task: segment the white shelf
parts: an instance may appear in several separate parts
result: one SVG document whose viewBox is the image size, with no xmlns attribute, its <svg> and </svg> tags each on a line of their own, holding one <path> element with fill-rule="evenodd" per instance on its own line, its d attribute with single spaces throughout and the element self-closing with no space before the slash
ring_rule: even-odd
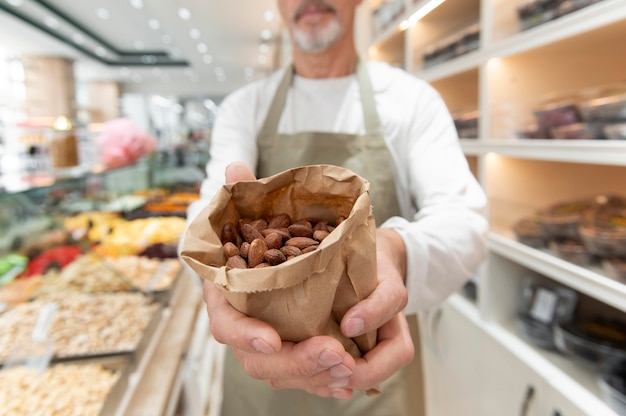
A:
<svg viewBox="0 0 626 416">
<path fill-rule="evenodd" d="M 520 33 L 507 39 L 494 44 L 485 55 L 489 58 L 511 56 L 548 45 L 601 28 L 626 19 L 626 5 L 623 0 L 605 0 L 577 11 L 571 14 Z"/>
<path fill-rule="evenodd" d="M 502 345 L 551 384 L 555 388 L 567 392 L 570 397 L 575 397 L 578 406 L 594 416 L 617 416 L 602 400 L 598 382 L 598 374 L 590 369 L 583 366 L 573 361 L 569 358 L 557 352 L 539 349 L 529 344 L 518 335 L 515 323 L 511 322 L 504 325 L 492 322 L 487 322 L 479 318 L 476 307 L 461 295 L 455 294 L 447 301 L 451 306 L 470 319 L 470 321 L 489 334 L 494 341 Z"/>
<path fill-rule="evenodd" d="M 626 312 L 626 285 L 610 278 L 599 268 L 588 268 L 579 266 L 558 258 L 549 253 L 522 244 L 508 237 L 492 232 L 489 237 L 489 246 L 491 251 L 525 267 L 550 278 L 622 311 Z"/>
<path fill-rule="evenodd" d="M 526 159 L 557 161 L 626 166 L 626 141 L 596 140 L 592 141 L 584 140 L 548 140 L 522 139 L 478 140 L 465 139 L 460 142 L 465 153 L 477 156 L 495 152 L 500 155 Z"/>
</svg>

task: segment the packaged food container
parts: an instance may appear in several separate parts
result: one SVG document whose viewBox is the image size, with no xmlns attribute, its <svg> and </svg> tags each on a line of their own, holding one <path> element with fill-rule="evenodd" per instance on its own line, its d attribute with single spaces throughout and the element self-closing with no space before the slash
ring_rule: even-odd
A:
<svg viewBox="0 0 626 416">
<path fill-rule="evenodd" d="M 541 280 L 528 276 L 523 282 L 522 303 L 517 319 L 518 330 L 529 342 L 538 347 L 549 350 L 556 350 L 553 326 L 559 322 L 571 320 L 578 301 L 577 293 L 573 290 L 548 280 Z"/>
<path fill-rule="evenodd" d="M 592 199 L 568 201 L 555 204 L 545 209 L 538 211 L 537 216 L 537 221 L 544 233 L 549 238 L 566 238 L 579 240 L 579 233 L 578 228 L 585 218 L 591 214 L 594 207 L 594 203 Z"/>
<path fill-rule="evenodd" d="M 623 361 L 614 368 L 603 373 L 600 378 L 599 384 L 603 400 L 620 416 L 626 415 L 626 362 Z"/>
<path fill-rule="evenodd" d="M 580 111 L 584 120 L 588 122 L 607 122 L 626 121 L 626 93 L 621 94 L 617 94 L 605 97 L 596 98 L 585 102 L 580 105 Z"/>
<path fill-rule="evenodd" d="M 558 350 L 576 360 L 597 370 L 604 371 L 612 369 L 626 358 L 626 323 L 602 318 L 583 320 L 575 320 L 560 323 L 555 326 L 555 343 Z"/>
<path fill-rule="evenodd" d="M 517 137 L 523 139 L 546 139 L 550 138 L 549 133 L 539 128 L 538 124 L 532 124 L 527 126 L 517 131 Z"/>
<path fill-rule="evenodd" d="M 621 123 L 617 124 L 609 124 L 604 127 L 603 132 L 606 139 L 613 140 L 626 140 L 626 123 Z"/>
<path fill-rule="evenodd" d="M 543 248 L 547 246 L 547 239 L 545 234 L 539 224 L 537 218 L 533 217 L 525 217 L 514 224 L 513 231 L 518 242 L 536 248 Z"/>
<path fill-rule="evenodd" d="M 555 127 L 550 130 L 551 137 L 555 139 L 574 140 L 593 140 L 604 139 L 604 123 L 576 123 L 556 127 Z"/>
<path fill-rule="evenodd" d="M 549 246 L 550 250 L 558 257 L 571 263 L 581 266 L 586 266 L 592 264 L 595 259 L 591 252 L 586 247 L 583 243 L 578 240 L 559 238 L 550 241 Z"/>
<path fill-rule="evenodd" d="M 626 258 L 610 258 L 606 259 L 603 259 L 602 262 L 603 267 L 606 273 L 612 278 L 626 283 Z"/>
<path fill-rule="evenodd" d="M 626 199 L 616 196 L 598 196 L 596 199 L 596 205 L 592 215 L 584 220 L 579 228 L 579 233 L 582 240 L 591 253 L 603 257 L 622 257 L 626 258 Z"/>
<path fill-rule="evenodd" d="M 574 101 L 563 101 L 561 102 L 553 102 L 534 110 L 534 116 L 539 129 L 549 132 L 554 128 L 560 126 L 573 124 L 582 122 L 582 120 L 578 106 Z"/>
<path fill-rule="evenodd" d="M 626 225 L 622 226 L 615 225 L 610 222 L 596 220 L 583 223 L 578 230 L 583 243 L 591 253 L 603 257 L 626 257 Z M 626 218 L 620 218 L 625 221 Z"/>
<path fill-rule="evenodd" d="M 453 116 L 454 123 L 458 133 L 459 138 L 467 139 L 472 138 L 474 139 L 478 137 L 478 125 L 479 113 L 476 109 L 472 111 L 464 111 L 455 113 Z"/>
</svg>

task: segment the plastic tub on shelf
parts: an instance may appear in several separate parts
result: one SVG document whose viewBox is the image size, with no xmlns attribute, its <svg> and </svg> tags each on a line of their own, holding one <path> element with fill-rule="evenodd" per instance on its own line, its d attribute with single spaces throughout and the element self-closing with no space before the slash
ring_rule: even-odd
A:
<svg viewBox="0 0 626 416">
<path fill-rule="evenodd" d="M 599 379 L 600 388 L 603 400 L 620 416 L 626 415 L 626 361 L 622 361 L 612 369 L 603 373 Z"/>
<path fill-rule="evenodd" d="M 626 140 L 626 123 L 620 123 L 616 124 L 609 124 L 605 126 L 603 132 L 605 137 L 609 140 Z"/>
<path fill-rule="evenodd" d="M 610 320 L 601 318 L 582 320 L 574 320 L 557 324 L 554 328 L 556 346 L 559 351 L 581 363 L 597 370 L 604 371 L 610 370 L 626 359 L 626 324 L 620 321 Z"/>
<path fill-rule="evenodd" d="M 626 93 L 619 94 L 591 99 L 580 104 L 580 113 L 584 120 L 588 122 L 613 122 L 626 121 Z"/>
<path fill-rule="evenodd" d="M 598 140 L 605 139 L 604 128 L 605 127 L 604 123 L 574 123 L 555 127 L 550 130 L 551 137 L 555 139 L 572 140 Z"/>
<path fill-rule="evenodd" d="M 521 219 L 513 225 L 513 231 L 518 242 L 534 248 L 545 248 L 547 245 L 547 240 L 546 236 L 535 217 L 526 217 Z"/>
</svg>

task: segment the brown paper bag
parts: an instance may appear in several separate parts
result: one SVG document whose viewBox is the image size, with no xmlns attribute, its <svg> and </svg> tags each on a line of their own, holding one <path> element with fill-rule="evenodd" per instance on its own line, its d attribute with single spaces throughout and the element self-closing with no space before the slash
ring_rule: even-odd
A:
<svg viewBox="0 0 626 416">
<path fill-rule="evenodd" d="M 220 288 L 231 305 L 243 313 L 271 324 L 285 341 L 298 342 L 316 335 L 329 335 L 338 339 L 352 356 L 359 357 L 376 345 L 376 331 L 353 339 L 347 338 L 340 333 L 339 324 L 346 311 L 373 291 L 377 284 L 375 237 L 376 227 L 370 203 L 368 182 L 347 169 L 328 165 L 315 165 L 288 170 L 268 178 L 225 185 L 189 226 L 182 243 L 181 256 L 198 275 L 212 282 Z M 287 212 L 294 220 L 312 217 L 334 225 L 339 217 L 346 217 L 321 243 L 315 251 L 296 257 L 276 266 L 254 269 L 230 269 L 225 266 L 226 261 L 220 236 L 223 227 L 228 221 L 236 225 L 241 218 L 258 219 Z"/>
</svg>

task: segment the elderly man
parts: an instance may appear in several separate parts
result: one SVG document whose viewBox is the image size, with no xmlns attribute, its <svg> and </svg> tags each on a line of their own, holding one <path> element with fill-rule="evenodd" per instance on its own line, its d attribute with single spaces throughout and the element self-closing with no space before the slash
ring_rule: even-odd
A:
<svg viewBox="0 0 626 416">
<path fill-rule="evenodd" d="M 420 400 L 418 332 L 409 330 L 415 314 L 439 304 L 464 284 L 478 268 L 486 253 L 486 197 L 468 168 L 450 114 L 437 92 L 426 83 L 401 70 L 379 62 L 365 62 L 358 56 L 353 36 L 355 15 L 360 0 L 278 0 L 280 12 L 289 29 L 293 47 L 293 63 L 264 80 L 254 82 L 229 95 L 223 102 L 214 127 L 206 180 L 202 188 L 203 199 L 189 209 L 191 219 L 224 182 L 265 177 L 293 167 L 322 163 L 347 167 L 367 179 L 371 185 L 371 200 L 377 223 L 377 253 L 378 285 L 370 297 L 351 308 L 342 319 L 340 329 L 349 338 L 377 329 L 378 345 L 363 357 L 354 359 L 335 338 L 324 336 L 314 337 L 298 343 L 282 342 L 275 330 L 267 324 L 238 313 L 210 282 L 203 287 L 214 339 L 231 347 L 226 359 L 223 415 L 347 415 L 388 416 L 415 415 L 415 407 L 409 412 L 411 400 Z M 368 398 L 364 392 L 380 383 L 383 393 Z"/>
</svg>

